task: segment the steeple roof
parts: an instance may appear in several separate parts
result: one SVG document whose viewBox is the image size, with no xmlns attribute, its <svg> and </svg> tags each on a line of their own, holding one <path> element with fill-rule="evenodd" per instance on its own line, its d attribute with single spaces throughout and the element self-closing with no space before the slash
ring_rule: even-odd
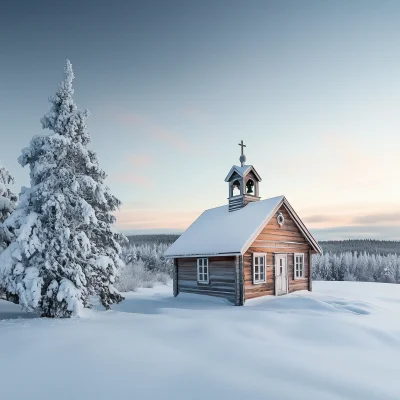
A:
<svg viewBox="0 0 400 400">
<path fill-rule="evenodd" d="M 250 165 L 238 166 L 234 165 L 229 172 L 226 178 L 225 177 L 225 182 L 229 182 L 232 176 L 235 172 L 239 174 L 241 177 L 245 177 L 251 170 L 260 182 L 262 180 L 260 176 L 252 165 Z"/>
</svg>

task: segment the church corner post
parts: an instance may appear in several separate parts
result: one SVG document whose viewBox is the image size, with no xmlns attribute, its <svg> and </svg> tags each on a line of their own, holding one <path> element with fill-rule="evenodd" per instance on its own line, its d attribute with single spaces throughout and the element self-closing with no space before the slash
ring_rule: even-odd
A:
<svg viewBox="0 0 400 400">
<path fill-rule="evenodd" d="M 175 259 L 173 261 L 173 293 L 174 297 L 178 296 L 179 292 L 178 285 L 178 261 L 179 260 Z"/>
<path fill-rule="evenodd" d="M 312 252 L 313 251 L 309 250 L 309 270 L 308 285 L 308 289 L 311 293 L 312 291 Z"/>
<path fill-rule="evenodd" d="M 244 289 L 243 268 L 243 260 L 241 255 L 235 257 L 235 275 L 236 279 L 235 288 L 235 306 L 243 306 L 244 304 Z"/>
</svg>

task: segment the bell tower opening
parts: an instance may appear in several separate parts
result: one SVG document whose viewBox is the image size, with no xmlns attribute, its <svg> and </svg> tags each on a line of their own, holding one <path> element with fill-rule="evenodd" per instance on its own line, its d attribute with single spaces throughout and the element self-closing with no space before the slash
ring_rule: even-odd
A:
<svg viewBox="0 0 400 400">
<path fill-rule="evenodd" d="M 241 186 L 239 180 L 238 181 L 237 179 L 232 182 L 232 192 L 230 197 L 233 197 L 241 195 Z"/>
<path fill-rule="evenodd" d="M 239 160 L 240 162 L 240 166 L 233 165 L 225 181 L 229 183 L 229 211 L 233 211 L 241 209 L 249 203 L 260 200 L 259 193 L 259 188 L 258 186 L 261 178 L 253 166 L 244 164 L 246 163 L 246 157 L 244 154 L 244 146 L 243 139 L 239 144 L 241 147 L 241 154 Z"/>
</svg>

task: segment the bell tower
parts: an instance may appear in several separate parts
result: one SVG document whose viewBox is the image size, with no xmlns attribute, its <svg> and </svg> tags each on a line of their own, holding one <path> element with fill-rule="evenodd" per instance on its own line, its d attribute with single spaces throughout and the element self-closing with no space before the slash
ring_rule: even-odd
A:
<svg viewBox="0 0 400 400">
<path fill-rule="evenodd" d="M 235 211 L 244 207 L 251 202 L 260 200 L 259 193 L 259 182 L 261 182 L 261 178 L 255 169 L 252 165 L 246 165 L 246 157 L 244 153 L 244 144 L 242 139 L 240 144 L 241 148 L 241 154 L 239 159 L 241 166 L 233 166 L 225 179 L 229 186 L 229 211 Z"/>
</svg>

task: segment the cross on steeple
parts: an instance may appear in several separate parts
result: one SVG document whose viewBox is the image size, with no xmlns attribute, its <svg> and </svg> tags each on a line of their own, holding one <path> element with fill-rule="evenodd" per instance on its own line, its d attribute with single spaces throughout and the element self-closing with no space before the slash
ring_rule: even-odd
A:
<svg viewBox="0 0 400 400">
<path fill-rule="evenodd" d="M 245 164 L 246 160 L 246 156 L 245 156 L 243 151 L 246 146 L 245 144 L 244 146 L 243 140 L 240 141 L 242 142 L 237 145 L 241 146 L 241 155 L 239 160 L 240 160 L 242 168 Z"/>
<path fill-rule="evenodd" d="M 244 155 L 243 148 L 247 146 L 245 144 L 244 146 L 243 140 L 240 141 L 242 142 L 237 145 L 241 146 L 241 155 L 243 156 Z"/>
</svg>

